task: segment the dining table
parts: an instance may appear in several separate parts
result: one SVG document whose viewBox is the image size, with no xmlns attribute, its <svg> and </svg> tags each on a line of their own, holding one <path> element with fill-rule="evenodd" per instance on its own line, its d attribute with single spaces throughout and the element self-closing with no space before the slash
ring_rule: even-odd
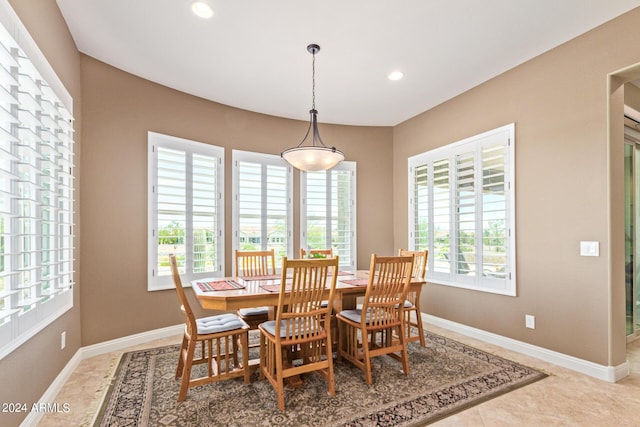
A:
<svg viewBox="0 0 640 427">
<path fill-rule="evenodd" d="M 193 280 L 191 284 L 197 299 L 203 309 L 211 310 L 232 311 L 243 308 L 249 308 L 266 306 L 271 307 L 277 306 L 281 285 L 282 276 L 279 274 L 243 278 L 239 277 L 208 278 Z M 357 271 L 339 271 L 334 295 L 333 312 L 337 313 L 345 309 L 355 308 L 358 297 L 364 296 L 369 278 L 370 270 L 359 270 Z M 421 289 L 427 281 L 418 277 L 412 277 L 410 285 L 410 291 L 416 291 L 419 299 Z M 329 289 L 327 288 L 325 297 L 329 297 Z M 274 318 L 274 312 L 270 311 L 270 318 Z"/>
</svg>

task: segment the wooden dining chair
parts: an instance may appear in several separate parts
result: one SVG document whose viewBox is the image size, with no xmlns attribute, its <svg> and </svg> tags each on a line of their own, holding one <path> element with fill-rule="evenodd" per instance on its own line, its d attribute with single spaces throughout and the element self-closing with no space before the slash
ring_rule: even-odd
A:
<svg viewBox="0 0 640 427">
<path fill-rule="evenodd" d="M 275 260 L 275 255 L 274 249 L 269 250 L 245 251 L 235 250 L 235 273 L 237 277 L 248 278 L 268 277 L 276 275 Z M 268 320 L 269 307 L 262 306 L 260 307 L 238 309 L 237 313 L 241 319 L 247 323 L 251 329 L 257 329 L 258 325 L 263 322 Z"/>
<path fill-rule="evenodd" d="M 338 360 L 345 358 L 364 372 L 366 383 L 372 385 L 372 358 L 383 355 L 388 355 L 401 361 L 404 374 L 409 375 L 409 365 L 404 328 L 404 301 L 409 288 L 413 269 L 414 256 L 392 256 L 382 257 L 372 254 L 368 282 L 361 309 L 343 310 L 337 314 L 339 327 Z"/>
<path fill-rule="evenodd" d="M 276 390 L 279 410 L 285 410 L 284 391 L 284 379 L 318 370 L 327 380 L 329 395 L 335 395 L 331 330 L 330 325 L 331 309 L 337 278 L 339 258 L 299 260 L 288 260 L 285 256 L 283 263 L 281 286 L 275 320 L 265 322 L 259 325 L 260 333 L 260 369 L 261 377 L 266 377 Z M 327 298 L 326 292 L 329 288 L 329 306 L 323 306 L 322 301 Z"/>
<path fill-rule="evenodd" d="M 313 255 L 318 255 L 318 258 L 329 258 L 333 257 L 333 248 L 323 249 L 308 249 L 300 248 L 300 259 L 304 259 L 308 257 L 311 258 L 315 256 Z"/>
<path fill-rule="evenodd" d="M 176 373 L 176 379 L 181 378 L 178 401 L 182 401 L 186 399 L 189 388 L 206 384 L 238 377 L 244 377 L 245 384 L 249 383 L 250 372 L 249 367 L 248 332 L 249 326 L 234 314 L 229 313 L 202 318 L 196 318 L 190 306 L 179 274 L 175 255 L 170 254 L 170 265 L 177 294 L 186 318 L 184 331 Z M 207 364 L 206 375 L 192 378 L 192 366 L 202 364 Z M 197 343 L 201 344 L 199 353 L 196 358 L 196 351 Z M 239 350 L 242 357 L 240 362 L 238 355 Z"/>
<path fill-rule="evenodd" d="M 415 341 L 419 341 L 421 346 L 425 347 L 425 341 L 424 332 L 421 314 L 420 299 L 422 286 L 415 290 L 408 290 L 405 303 L 405 318 L 406 336 L 408 342 Z M 414 255 L 413 277 L 419 278 L 424 280 L 426 276 L 427 263 L 428 257 L 428 250 L 420 251 L 414 251 L 399 249 L 398 256 L 407 256 Z M 417 328 L 418 334 L 413 336 L 411 333 L 412 326 Z M 412 317 L 413 312 L 416 318 Z"/>
</svg>

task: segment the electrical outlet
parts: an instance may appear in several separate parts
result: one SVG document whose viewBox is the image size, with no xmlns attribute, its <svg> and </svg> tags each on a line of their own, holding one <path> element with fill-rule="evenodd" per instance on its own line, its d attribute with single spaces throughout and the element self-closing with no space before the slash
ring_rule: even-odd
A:
<svg viewBox="0 0 640 427">
<path fill-rule="evenodd" d="M 61 345 L 61 350 L 65 348 L 66 344 L 66 331 L 63 331 L 61 334 L 61 342 L 60 347 Z"/>
<path fill-rule="evenodd" d="M 526 328 L 535 329 L 535 316 L 531 315 L 525 315 L 525 324 Z"/>
<path fill-rule="evenodd" d="M 595 257 L 599 256 L 599 241 L 580 241 L 580 256 Z"/>
</svg>

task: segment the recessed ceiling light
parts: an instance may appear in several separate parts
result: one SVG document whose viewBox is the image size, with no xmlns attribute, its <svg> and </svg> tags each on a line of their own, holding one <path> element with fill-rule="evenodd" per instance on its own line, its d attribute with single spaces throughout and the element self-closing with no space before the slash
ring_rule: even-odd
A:
<svg viewBox="0 0 640 427">
<path fill-rule="evenodd" d="M 397 71 L 393 71 L 388 75 L 388 79 L 394 81 L 402 79 L 404 75 L 403 72 L 399 71 L 395 70 Z"/>
<path fill-rule="evenodd" d="M 212 8 L 208 2 L 199 0 L 201 1 L 194 1 L 191 6 L 193 13 L 202 18 L 211 18 L 214 14 Z"/>
</svg>

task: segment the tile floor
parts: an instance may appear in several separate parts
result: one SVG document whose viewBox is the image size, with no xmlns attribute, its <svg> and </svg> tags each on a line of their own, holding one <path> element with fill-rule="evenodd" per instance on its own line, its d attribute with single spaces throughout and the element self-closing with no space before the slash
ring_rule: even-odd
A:
<svg viewBox="0 0 640 427">
<path fill-rule="evenodd" d="M 628 346 L 628 359 L 630 363 L 631 374 L 617 383 L 609 383 L 527 356 L 470 338 L 430 325 L 426 325 L 429 330 L 452 338 L 478 348 L 542 370 L 550 374 L 548 378 L 506 394 L 449 417 L 433 425 L 440 427 L 458 426 L 581 426 L 640 426 L 640 339 Z M 112 373 L 122 352 L 115 352 L 83 360 L 56 397 L 56 402 L 69 402 L 72 410 L 66 414 L 49 413 L 42 418 L 38 426 L 89 426 L 100 402 L 105 381 Z M 126 350 L 179 343 L 180 337 L 176 336 L 133 347 Z"/>
</svg>

